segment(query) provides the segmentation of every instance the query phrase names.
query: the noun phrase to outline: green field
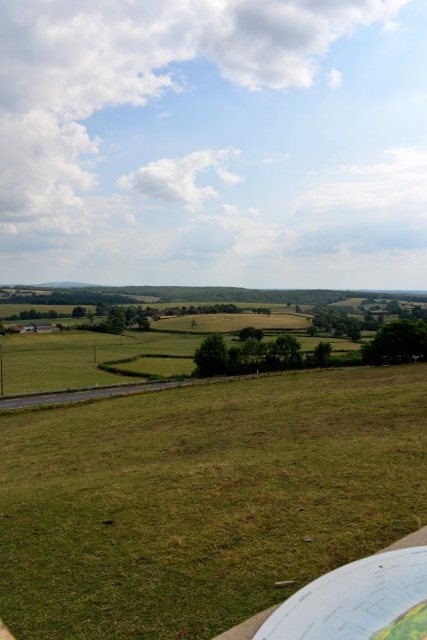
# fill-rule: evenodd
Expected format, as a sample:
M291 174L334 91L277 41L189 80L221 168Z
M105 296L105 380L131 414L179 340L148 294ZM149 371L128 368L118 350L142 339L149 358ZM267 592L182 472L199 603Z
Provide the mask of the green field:
M195 370L195 364L192 359L176 358L146 358L143 357L130 363L126 363L117 365L120 370L125 371L130 370L134 372L148 373L156 375L160 375L168 377L178 376L184 374L189 375Z
M128 332L123 336L81 331L64 331L59 333L49 334L38 334L34 333L7 335L3 340L4 394L9 394L75 387L129 382L130 380L98 369L97 363L126 358L145 353L192 356L202 340L204 336L185 336L145 332ZM171 365L168 359L163 359L164 370L159 369L160 363L155 364L153 360L154 373L169 375ZM96 343L96 363L94 361L94 339ZM194 362L187 360L190 364L193 371ZM126 366L133 369L134 362Z
M360 343L356 343L344 338L322 337L317 336L315 337L297 335L296 337L301 344L303 352L312 351L317 346L320 341L329 342L332 346L332 351L356 351L360 349L361 345Z
M127 331L123 337L114 335L73 330L50 334L38 334L34 333L7 335L3 338L4 392L8 394L42 391L72 387L78 387L126 382L122 377L98 369L97 363L122 359L135 356L143 353L182 356L192 356L204 337L197 335L177 335L160 332L147 332ZM148 359L147 364L150 368L145 368L145 363L138 360L120 367L144 373L160 374L166 376L191 373L194 369L194 363L190 360L181 361L185 369L178 371L175 359ZM355 350L360 348L360 344L348 340L330 337L311 337L303 335L297 337L301 343L303 351L312 351L320 340L330 341L334 351ZM238 340L227 335L225 339L228 346L240 344ZM94 360L94 341L96 341L96 364ZM275 339L267 335L266 340Z
M188 388L124 398L83 406L0 418L2 437L0 536L2 617L18 640L52 640L146 638L150 640L207 639L278 602L317 577L345 563L369 555L427 523L426 446L427 398L425 392L427 364L393 367L292 374L249 381ZM277 580L295 580L295 587L285 591L273 589ZM303 540L312 536L312 545Z
M269 316L262 314L210 314L195 316L190 316L163 318L154 325L154 328L162 330L177 330L192 331L191 322L196 321L197 325L193 331L208 332L216 331L221 332L238 331L243 328L249 326L262 329L269 328L285 328L289 329L306 328L308 323L305 316L298 316L294 314L273 314Z

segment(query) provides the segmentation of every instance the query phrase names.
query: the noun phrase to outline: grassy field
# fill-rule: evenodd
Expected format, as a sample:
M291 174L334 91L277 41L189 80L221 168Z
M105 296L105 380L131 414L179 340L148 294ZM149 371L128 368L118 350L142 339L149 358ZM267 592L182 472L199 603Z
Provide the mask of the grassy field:
M127 332L123 337L112 335L82 331L65 331L60 333L48 334L38 334L34 333L7 335L3 340L4 390L5 394L21 393L54 389L118 383L125 381L117 375L100 370L94 360L94 340L96 340L96 350L97 362L121 359L145 353L179 355L193 355L196 348L202 340L204 336L177 336L169 334L142 332ZM165 366L163 371L158 369L159 365L152 364L157 368L153 372L169 376L170 366L168 359L161 360ZM184 361L189 363L194 368L192 361ZM232 344L229 338L226 343ZM128 367L134 369L133 364Z
M191 331L191 325L192 319L196 321L197 325L193 330L204 332L218 331L220 332L237 331L247 326L252 326L256 328L304 328L308 326L308 323L304 316L297 316L294 314L273 314L270 316L258 314L207 314L195 317L190 316L180 317L163 318L153 326L157 329L169 329Z
M19 640L52 640L146 638L150 640L207 639L278 602L322 574L349 561L366 556L427 523L426 436L427 400L425 392L427 364L288 375L118 399L97 404L32 414L0 417L2 440L0 546L2 560L1 585L1 616ZM275 591L275 580L295 580L294 589ZM308 536L314 539L312 545L303 541Z
M72 387L79 387L123 382L123 378L111 373L98 369L97 363L131 357L142 353L184 356L192 356L204 337L196 335L177 335L160 332L126 332L124 337L84 331L64 331L60 333L48 334L38 334L34 333L7 335L3 340L4 394L22 393ZM195 364L189 360L182 360L184 369L177 371L177 360L161 359L147 359L147 367L139 360L123 366L128 369L167 376L182 373L192 373ZM303 336L296 336L301 343L303 351L312 351L320 340L331 342L334 351L359 349L361 345L344 339ZM225 341L228 346L241 344L227 335ZM94 362L94 339L96 343L97 362ZM267 335L266 340L275 339Z
M170 377L174 376L178 376L182 374L190 375L195 370L195 364L193 360L181 358L144 358L144 357L130 363L126 363L116 366L124 371L129 370L136 372L148 373Z
M71 314L76 305L55 305L33 304L0 304L0 318L4 318L15 314L19 316L20 311L28 311L32 309L38 312L46 312L53 310L63 314ZM92 305L81 305L89 311L95 311L96 306ZM62 320L58 319L53 321L59 322Z
M360 349L361 345L360 343L356 343L346 339L329 337L319 337L301 336L296 336L298 340L301 344L303 352L311 351L317 346L320 341L327 342L331 343L333 351L355 351Z

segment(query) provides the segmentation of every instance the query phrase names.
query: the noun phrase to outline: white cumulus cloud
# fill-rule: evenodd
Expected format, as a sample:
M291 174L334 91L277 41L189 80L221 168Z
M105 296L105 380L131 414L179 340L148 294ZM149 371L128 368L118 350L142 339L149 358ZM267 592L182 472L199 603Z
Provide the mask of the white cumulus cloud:
M127 0L15 0L3 3L0 32L0 223L14 224L19 233L24 220L58 218L65 229L74 229L69 216L86 221L92 210L79 192L92 190L97 184L96 169L81 160L88 154L98 154L99 141L91 139L81 122L100 109L126 104L138 106L171 90L182 91L171 66L203 56L210 58L225 78L250 89L266 87L283 90L293 87L310 87L319 68L319 62L336 39L351 35L358 27L378 23L389 29L407 0L196 0L157 0L151 3ZM190 210L201 208L204 199L218 196L213 186L196 187L195 176L206 167L213 166L225 184L231 186L244 179L227 170L219 152L201 151L178 160L165 159L152 163L121 179L121 184L145 196L165 201L181 201Z
M334 90L342 86L342 72L341 72L334 68L332 68L330 72L327 75L328 83L332 90Z
M207 198L217 198L218 194L212 186L197 187L195 183L197 174L212 166L216 168L220 178L228 184L235 184L241 180L240 176L228 173L223 167L223 163L230 157L234 157L239 154L238 150L229 147L218 151L212 150L206 150L194 152L180 159L174 159L164 158L156 162L152 162L136 171L122 177L117 181L117 186L133 191L146 198L158 199L167 202L185 202L185 209L189 211L196 211L202 209L202 201Z

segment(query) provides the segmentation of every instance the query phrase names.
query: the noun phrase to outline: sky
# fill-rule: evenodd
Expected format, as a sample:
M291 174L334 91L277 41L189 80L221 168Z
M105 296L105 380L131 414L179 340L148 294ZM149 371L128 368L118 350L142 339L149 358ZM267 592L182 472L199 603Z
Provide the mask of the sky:
M421 0L138 0L0 0L0 283L31 283L77 281L109 285L213 285L270 288L426 289L427 261L427 2Z

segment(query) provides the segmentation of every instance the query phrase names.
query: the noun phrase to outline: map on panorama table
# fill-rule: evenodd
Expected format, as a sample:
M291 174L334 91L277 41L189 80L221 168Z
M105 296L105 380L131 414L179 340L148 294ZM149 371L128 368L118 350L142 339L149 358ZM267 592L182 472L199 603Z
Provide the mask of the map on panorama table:
M427 640L427 545L388 552L369 557L346 565L319 578L296 593L287 600L267 619L252 640Z

